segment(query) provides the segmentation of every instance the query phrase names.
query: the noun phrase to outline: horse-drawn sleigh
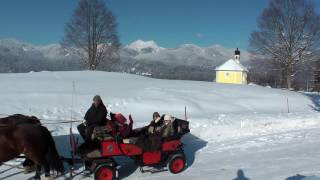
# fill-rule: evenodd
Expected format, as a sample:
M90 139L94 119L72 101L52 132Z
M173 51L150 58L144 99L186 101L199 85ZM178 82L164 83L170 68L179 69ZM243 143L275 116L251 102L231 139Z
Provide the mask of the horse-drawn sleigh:
M78 149L73 149L73 156L70 158L59 157L51 135L48 130L37 122L35 117L24 116L20 115L15 115L6 118L16 119L20 119L19 122L12 124L6 124L0 120L0 127L3 133L5 128L6 133L0 134L0 151L4 151L2 157L0 154L0 163L4 162L23 154L37 165L37 169L35 178L40 180L41 166L43 166L45 170L45 176L50 177L50 168L62 173L64 172L62 161L66 161L72 166L78 163L84 164L94 175L94 179L101 180L117 179L119 172L119 167L114 157L125 156L134 159L136 163L140 168L140 172L157 172L169 170L172 173L176 174L181 172L185 169L186 163L186 157L184 153L183 146L181 139L183 135L189 132L189 124L187 121L179 119L175 119L175 123L176 133L169 137L161 139L161 143L159 147L151 150L142 146L136 142L146 137L144 135L146 128L135 129L133 135L125 139L117 136L109 136L100 138L94 151L86 152L81 151ZM22 138L21 143L21 147L15 149L11 148L7 149L1 147L6 146L10 146L10 142L6 141L17 141L16 137L9 138L8 134L16 131L26 134L28 138ZM39 126L39 135L44 138L40 141L36 141L36 137L32 137L27 131L34 131ZM73 142L71 144L74 148L74 139L70 138ZM91 152L97 152L93 156ZM151 167L151 169L144 169L147 167ZM37 152L38 156L35 156L35 152Z

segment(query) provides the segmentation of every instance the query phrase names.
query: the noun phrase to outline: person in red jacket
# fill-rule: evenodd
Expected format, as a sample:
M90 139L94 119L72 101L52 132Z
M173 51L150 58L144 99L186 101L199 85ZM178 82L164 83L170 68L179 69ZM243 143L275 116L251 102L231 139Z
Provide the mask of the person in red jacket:
M128 138L130 135L131 134L133 125L133 121L131 115L129 115L129 123L128 120L120 113L116 113L114 116L115 121L117 128L117 132L119 136L120 134L120 137L124 138Z

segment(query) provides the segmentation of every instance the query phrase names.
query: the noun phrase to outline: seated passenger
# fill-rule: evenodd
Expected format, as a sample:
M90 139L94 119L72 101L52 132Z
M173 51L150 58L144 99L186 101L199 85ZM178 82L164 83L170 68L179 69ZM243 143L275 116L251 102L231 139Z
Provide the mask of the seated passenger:
M162 136L163 138L167 138L175 135L176 132L175 127L175 118L169 115L164 115L163 118L164 122L164 126L162 132Z
M153 115L153 120L147 128L147 133L148 135L155 134L159 135L164 138L171 136L173 136L175 132L174 124L175 118L169 115L162 115L160 118L160 114L157 112L156 111Z
M125 138L129 137L131 134L133 125L133 121L131 115L129 115L129 123L128 120L120 113L116 113L114 116L116 127L118 135L120 135L120 137Z
M145 151L157 151L161 149L161 144L162 146L163 141L172 139L181 138L182 135L191 131L189 129L189 125L188 121L177 119L176 118L169 115L162 115L160 118L160 114L158 112L154 112L156 113L153 113L153 119L149 125L145 127L145 131L138 138L138 139L135 144L140 147Z
M160 127L163 123L162 124L163 120L162 118L161 118L159 113L158 112L154 112L153 115L153 119L150 124L145 128L147 128L147 132L145 133L150 134L160 133L161 129L161 127Z
M105 125L106 122L107 110L100 96L99 95L95 95L97 96L94 96L92 105L86 113L84 118L85 120L85 122L81 124L77 127L80 134L86 143L91 143L92 141L91 136L95 127Z
M141 148L146 151L155 151L160 150L163 139L175 134L174 133L173 122L174 118L168 115L164 115L160 117L160 115L158 112L154 112L153 115L153 119L149 125L146 128L145 134L141 135L136 143Z

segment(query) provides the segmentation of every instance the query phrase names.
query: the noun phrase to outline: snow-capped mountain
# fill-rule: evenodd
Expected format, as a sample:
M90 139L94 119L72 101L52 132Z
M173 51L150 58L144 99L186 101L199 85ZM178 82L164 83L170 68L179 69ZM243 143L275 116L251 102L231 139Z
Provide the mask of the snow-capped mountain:
M41 56L45 59L53 60L62 59L63 59L68 56L68 53L64 51L60 44L51 44L43 46L37 46L30 44L18 41L14 39L0 39L0 55L7 56L9 55L14 56L24 56L29 55L35 57Z
M69 56L63 49L59 44L53 44L45 46L37 46L30 44L18 41L14 39L0 39L0 72L25 72L32 71L55 70L75 70L81 68L82 66L79 62L75 56Z
M39 53L36 49L35 47L30 44L20 42L14 39L3 39L1 40L0 41L0 55L14 55L16 56L30 54L32 53L33 54L39 55Z
M179 65L200 66L204 66L213 67L233 57L234 49L225 48L219 45L215 45L207 47L200 47L196 45L192 44L184 44L177 48L164 48L159 46L153 41L146 41L138 40L124 47L121 51L121 57L124 59L129 59L142 60L155 61L164 63L172 65ZM242 51L241 61L247 61L249 58L249 53L245 51Z
M59 58L62 59L66 58L71 55L65 51L61 46L60 44L49 44L51 45L42 46L38 47L38 50L41 51L44 56L45 57L49 59L53 59L52 60Z
M122 47L119 52L120 56L120 60L115 63L100 68L104 70L125 72L137 74L147 74L152 77L178 79L207 80L213 80L214 68L229 59L233 57L234 49L226 48L219 45L215 45L207 47L202 47L192 44L185 44L175 48L165 48L160 46L153 40L148 41L138 40ZM80 62L78 57L64 51L60 44L51 44L43 46L38 46L18 41L14 39L0 39L0 72L22 72L48 70L78 70L86 68ZM241 51L241 61L244 62L249 59L249 53L245 51Z
M131 49L140 53L156 53L160 51L166 49L158 46L156 42L152 41L153 40L147 41L138 40L126 46L124 48Z

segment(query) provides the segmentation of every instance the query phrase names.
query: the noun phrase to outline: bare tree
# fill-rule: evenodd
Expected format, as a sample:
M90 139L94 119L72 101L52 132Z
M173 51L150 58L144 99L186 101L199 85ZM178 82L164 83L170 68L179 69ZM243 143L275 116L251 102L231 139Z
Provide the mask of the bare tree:
M277 64L273 61L270 61L261 57L251 57L251 60L245 63L249 70L249 74L250 82L258 84L265 86L278 87L282 85L282 75L280 69Z
M95 70L100 63L113 59L118 56L118 50L120 46L119 39L117 33L117 25L115 16L112 13L106 6L105 2L101 0L80 0L79 4L74 12L70 22L67 23L65 27L65 35L61 44L67 51L74 54L79 56L87 66L89 70Z
M315 55L320 46L320 16L315 11L315 6L313 0L270 0L269 5L263 12L261 16L259 17L257 22L258 30L253 31L250 38L250 45L253 51L274 61L281 67L286 81L286 85L289 90L292 86L292 83L296 74L299 70L299 66L307 61L315 59Z

